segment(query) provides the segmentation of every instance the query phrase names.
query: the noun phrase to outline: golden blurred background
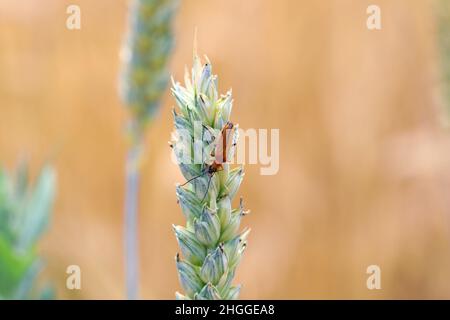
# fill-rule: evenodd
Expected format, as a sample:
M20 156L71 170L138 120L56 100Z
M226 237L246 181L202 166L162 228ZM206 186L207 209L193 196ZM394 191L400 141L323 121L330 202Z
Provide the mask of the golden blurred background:
M244 128L280 128L280 170L276 176L260 176L258 165L247 165L245 179L240 191L252 213L242 223L252 228L248 247L235 282L243 284L242 299L381 298L450 298L450 133L442 124L433 4L432 0L284 0L187 0L181 2L176 22L176 45L171 62L171 71L176 79L182 79L184 66L191 64L194 28L198 28L199 53L208 55L219 77L221 93L232 87L235 98L232 120ZM118 97L119 52L126 27L127 1L3 0L0 4L0 162L8 168L13 168L21 156L28 156L35 171L44 161L52 161L58 172L58 191L51 228L40 249L48 265L43 277L56 285L58 299L121 299L125 297L123 257L123 211L126 111ZM173 257L178 249L170 224L183 222L182 210L176 205L175 183L184 181L176 165L171 162L167 144L173 127L171 111L174 102L167 89L159 115L147 134L146 145L149 151L143 165L140 206L141 295L146 299L172 299L179 286ZM381 7L383 29L370 32L366 27L366 8L374 2ZM66 290L66 266L78 264L82 271L82 290ZM381 290L368 290L366 268L373 263L381 267ZM81 30L68 30L66 9L72 3L81 7Z

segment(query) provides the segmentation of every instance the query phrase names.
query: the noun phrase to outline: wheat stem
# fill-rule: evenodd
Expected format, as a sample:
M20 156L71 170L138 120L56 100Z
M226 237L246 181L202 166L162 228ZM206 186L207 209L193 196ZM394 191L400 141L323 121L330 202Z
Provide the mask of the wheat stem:
M139 185L139 177L140 179L138 164L141 149L139 144L134 144L128 152L126 163L126 180L125 203L125 243L126 265L126 272L127 298L133 300L138 298L139 270L138 237L138 207Z

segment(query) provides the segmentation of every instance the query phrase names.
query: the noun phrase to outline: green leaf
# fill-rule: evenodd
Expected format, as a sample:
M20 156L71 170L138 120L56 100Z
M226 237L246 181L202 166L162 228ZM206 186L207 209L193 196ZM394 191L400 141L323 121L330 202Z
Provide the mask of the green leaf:
M41 261L37 259L31 265L28 269L26 273L25 273L15 291L14 296L15 299L25 299L30 298L30 293L32 290L35 281L39 273L42 269L42 263Z
M13 249L10 243L8 243L0 234L0 296L8 297L13 294L25 275L32 263L34 258L34 253L31 251L19 253Z
M33 245L41 235L48 225L50 212L53 202L55 191L55 173L53 169L49 167L45 167L39 177L35 187L25 207L20 226L20 235L17 244L19 248L26 249Z

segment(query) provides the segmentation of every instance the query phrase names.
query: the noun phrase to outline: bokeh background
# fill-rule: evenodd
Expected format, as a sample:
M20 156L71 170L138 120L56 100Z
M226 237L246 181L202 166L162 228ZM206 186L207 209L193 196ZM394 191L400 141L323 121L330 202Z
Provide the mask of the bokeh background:
M181 2L175 26L176 46L171 63L171 73L180 80L185 65L191 64L194 27L198 28L199 52L207 54L219 76L222 93L232 86L235 99L232 119L244 128L280 128L280 170L276 176L260 176L258 165L246 165L246 177L240 191L252 212L242 223L252 228L248 249L239 269L236 281L243 283L242 298L258 299L361 298L450 298L450 133L444 124L439 88L439 73L434 2L426 0L301 0L270 1L266 0L190 0ZM40 248L48 266L42 277L53 282L60 299L124 299L123 225L124 164L126 147L123 128L128 114L118 99L119 52L126 27L127 1L1 0L0 5L0 162L11 170L20 158L27 155L35 172L46 161L52 161L58 172L58 193L51 227ZM171 226L184 221L176 201L174 184L183 180L176 165L170 161L170 150L167 145L172 129L171 107L175 104L167 90L159 115L147 134L147 158L143 165L140 212L141 294L146 299L174 298L174 290L180 290L173 258L178 249ZM66 266L78 264L82 271L82 291L70 291L65 288ZM382 12L382 31L369 31L366 27L366 7L371 4L380 5ZM81 9L81 30L66 30L66 6L77 3ZM368 290L366 268L372 264L380 265L382 290Z

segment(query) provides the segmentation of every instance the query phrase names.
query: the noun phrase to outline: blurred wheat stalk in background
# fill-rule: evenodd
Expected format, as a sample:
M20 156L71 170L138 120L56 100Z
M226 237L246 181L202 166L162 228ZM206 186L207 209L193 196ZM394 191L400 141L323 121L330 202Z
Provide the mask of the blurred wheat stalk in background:
M55 174L52 168L46 166L39 175L34 186L30 186L26 164L21 164L14 176L0 169L0 298L9 299L44 298L50 298L54 295L49 287L39 291L34 288L35 280L42 266L42 262L38 257L36 251L36 245L43 232L46 230L49 220L55 192Z
M185 76L185 88L178 83L173 83L172 91L181 114L174 113L175 132L172 144L176 158L183 176L187 179L186 186L176 186L177 197L187 222L186 226L173 226L184 259L177 254L176 261L180 282L186 294L176 293L177 299L206 299L210 300L229 299L238 299L240 287L231 285L235 272L245 250L249 229L239 232L241 219L246 213L243 208L242 199L239 208L232 209L232 200L236 194L243 179L243 170L241 166L231 169L228 162L233 156L238 137L238 132L229 120L232 107L232 96L230 91L225 95L219 96L218 91L217 76L212 74L212 67L209 61L203 66L194 49L194 59L191 78L187 70ZM197 163L199 157L202 163Z
M440 52L440 57L441 63L440 68L441 84L441 88L443 96L445 109L447 118L444 120L447 125L450 121L449 119L450 115L450 1L446 0L437 0L437 4L435 9L437 16L437 27L438 45Z
M127 157L126 166L125 226L126 273L127 295L130 300L138 298L139 270L137 224L137 213L139 186L139 164L143 149L143 140L145 131L158 109L161 97L167 85L168 77L167 64L169 55L173 45L173 38L171 26L177 3L177 0L136 0L132 2L129 17L129 29L125 45L121 54L124 66L120 81L120 92L122 100L127 106L131 115L127 133L130 140L130 145Z

